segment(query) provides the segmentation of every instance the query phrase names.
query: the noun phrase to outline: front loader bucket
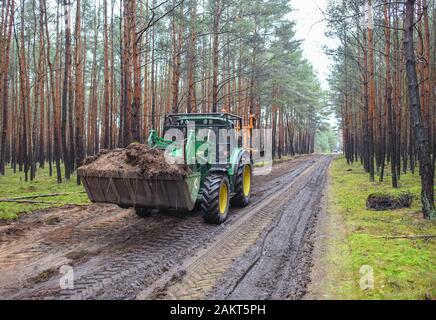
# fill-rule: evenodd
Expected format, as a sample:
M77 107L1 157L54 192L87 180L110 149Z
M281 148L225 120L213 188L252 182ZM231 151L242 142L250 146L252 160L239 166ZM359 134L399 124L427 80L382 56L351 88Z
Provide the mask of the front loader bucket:
M194 208L199 190L200 182L200 173L195 173L191 174L187 177L178 177L164 176L145 178L140 175L135 173L115 172L107 172L91 171L79 168L78 173L89 197L92 202L117 204L123 207L138 207L162 209L173 209L179 211L190 211Z

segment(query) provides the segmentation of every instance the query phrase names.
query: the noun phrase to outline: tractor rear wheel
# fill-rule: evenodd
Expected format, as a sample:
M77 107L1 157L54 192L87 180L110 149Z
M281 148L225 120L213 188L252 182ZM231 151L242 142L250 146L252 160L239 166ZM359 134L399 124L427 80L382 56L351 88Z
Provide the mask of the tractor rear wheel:
M202 197L201 208L203 215L204 219L207 223L216 224L220 224L224 222L227 218L229 210L230 201L230 188L227 176L225 175L214 174L210 174L205 178L202 190Z
M235 182L235 194L231 201L233 206L243 207L247 206L249 203L251 195L251 189L252 171L251 166L247 164L243 165L241 164L238 169Z
M143 218L150 217L152 212L153 211L149 208L136 207L135 209L135 213L141 218Z

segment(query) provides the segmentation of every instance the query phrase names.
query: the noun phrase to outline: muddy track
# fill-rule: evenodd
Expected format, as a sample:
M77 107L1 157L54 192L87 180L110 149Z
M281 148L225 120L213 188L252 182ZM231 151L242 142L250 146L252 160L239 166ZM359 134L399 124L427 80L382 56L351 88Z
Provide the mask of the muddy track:
M325 200L323 192L326 182L326 177L325 173L330 163L330 159L326 158L319 161L304 181L297 182L298 186L287 196L287 200L283 206L277 207L278 213L273 222L258 239L255 245L243 255L238 258L209 293L208 297L218 299L300 299L305 295L307 286L310 280L312 261L313 237L318 216L322 211Z
M229 220L221 226L206 225L198 212L186 214L158 213L146 219L140 219L131 211L108 205L93 205L86 207L69 207L38 212L26 216L13 224L0 226L0 298L49 299L65 299L200 298L210 294L222 297L238 297L236 289L230 288L233 295L215 290L223 275L234 268L232 264L236 259L250 260L249 253L258 245L265 233L280 217L284 217L282 210L297 194L306 188L310 176L324 176L329 157L306 156L275 166L271 175L255 178L253 202L248 208L232 210ZM59 290L59 267L66 264L74 266L74 290ZM297 229L308 229L313 220L308 213L308 220L302 219ZM214 270L204 267L219 256L219 262ZM230 280L219 288L236 286ZM320 191L321 185L312 189ZM243 287L244 279L237 285Z

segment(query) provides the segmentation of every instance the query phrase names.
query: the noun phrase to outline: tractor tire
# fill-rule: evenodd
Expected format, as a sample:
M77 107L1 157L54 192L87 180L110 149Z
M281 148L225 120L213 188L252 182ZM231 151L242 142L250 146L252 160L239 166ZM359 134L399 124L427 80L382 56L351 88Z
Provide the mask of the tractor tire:
M152 210L149 208L136 207L135 209L135 213L136 213L138 217L142 218L146 218L151 216Z
M252 169L250 165L246 164L240 164L237 173L235 183L235 194L232 199L231 202L232 205L238 207L244 207L248 205L250 201L251 193Z
M206 176L204 181L202 189L202 195L201 208L204 219L206 223L215 224L221 224L227 219L230 205L230 188L227 176L213 173Z

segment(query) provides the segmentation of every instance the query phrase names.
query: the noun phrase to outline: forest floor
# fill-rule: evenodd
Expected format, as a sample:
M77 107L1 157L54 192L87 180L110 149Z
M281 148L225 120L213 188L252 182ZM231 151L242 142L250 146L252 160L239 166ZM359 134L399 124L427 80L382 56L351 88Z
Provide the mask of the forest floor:
M17 200L22 202L0 202L0 224L9 222L7 220L15 220L21 215L42 209L46 209L52 207L61 207L69 204L80 205L88 205L90 202L82 186L78 186L76 182L76 177L74 174L69 181L65 181L59 185L56 181L56 176L50 176L48 165L43 169L39 168L37 171L37 178L33 181L24 182L24 172L15 172L9 167L6 168L6 174L0 177L0 199L9 199L17 197L26 197L39 195L58 194L62 195L46 197L21 199Z
M392 239L384 237L411 235L436 235L436 223L424 220L419 210L419 176L409 174L401 177L399 193L408 190L416 196L411 208L389 211L371 211L365 209L365 200L370 193L382 191L392 192L389 175L383 183L371 183L359 164L347 166L342 158L332 161L333 156L313 155L285 159L276 163L271 175L254 177L252 204L244 209L232 208L228 221L220 226L206 225L199 212L180 214L161 212L144 219L137 217L132 210L121 209L113 205L90 204L81 186L77 186L74 179L58 186L45 170L40 170L36 182L24 182L19 175L10 173L0 179L0 190L3 198L40 194L63 193L69 194L40 200L56 204L26 204L6 203L0 204L3 219L0 225L0 298L37 299L200 299L415 299L436 298L436 239ZM74 289L60 289L60 280L65 281L66 274L63 266L73 267Z
M307 298L330 299L436 299L436 239L392 238L388 237L419 235L436 235L436 222L423 220L419 199L420 189L419 174L402 175L399 191L392 191L390 176L387 176L385 182L370 182L360 163L348 165L342 157L333 161L329 174L328 204L327 215L323 215L318 224L317 237L324 241L317 241L314 251L315 263L313 270L313 280ZM392 211L377 211L367 210L365 204L368 195L375 192L398 192L409 191L415 196L411 207Z
M312 264L312 249L316 240L315 233L317 221L324 212L328 169L333 156L311 155L297 157L274 165L271 175L254 177L252 203L245 209L232 208L229 218L225 223L219 226L205 224L199 212L180 214L168 212L153 213L150 217L141 219L130 209L121 209L117 206L95 204L38 210L0 225L0 298L7 299L187 299L215 299L301 299L307 292ZM61 283L74 283L74 288L61 288Z

